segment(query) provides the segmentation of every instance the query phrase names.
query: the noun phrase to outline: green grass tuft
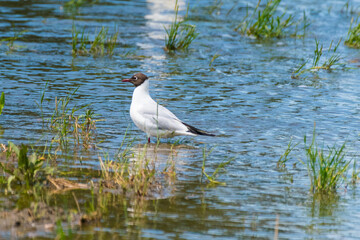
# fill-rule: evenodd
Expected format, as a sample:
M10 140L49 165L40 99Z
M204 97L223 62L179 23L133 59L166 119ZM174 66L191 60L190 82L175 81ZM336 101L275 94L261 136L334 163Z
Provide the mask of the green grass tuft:
M74 56L79 55L91 55L95 57L100 56L113 56L117 43L119 33L117 30L113 35L109 34L109 29L106 27L102 27L100 31L96 35L93 42L89 41L89 35L85 33L85 29L79 32L73 24L72 33L72 52Z
M299 21L296 24L295 28L295 32L289 36L296 38L305 38L307 29L310 25L311 24L306 15L305 9L303 12L303 18ZM302 35L301 33L302 31Z
M285 150L284 154L282 154L278 160L277 164L277 168L283 169L286 168L286 164L289 159L289 155L292 151L299 143L298 143L294 145L292 142L292 138L291 138L286 150Z
M314 129L311 143L308 147L307 144L306 135L304 138L305 149L307 158L306 162L301 161L307 168L309 176L311 183L311 191L315 193L326 193L335 192L336 190L343 181L345 174L351 161L345 160L346 153L345 148L346 142L339 147L334 146L332 147L328 147L327 149L319 148L316 140L315 127Z
M341 55L337 51L339 46L342 39L339 40L337 44L333 47L333 41L331 41L330 45L327 51L323 51L323 45L319 45L319 41L315 38L315 48L311 66L307 66L311 59L309 59L300 65L292 74L292 78L299 78L302 74L309 73L314 73L320 70L329 70L334 69L334 66L344 65L340 63L341 59ZM324 61L323 59L324 54L328 57Z
M258 9L262 0L259 1L252 14L250 16L249 13L248 8L245 16L239 25L234 30L249 36L254 36L257 38L278 38L286 36L285 30L291 26L296 24L294 18L291 14L286 17L286 11L281 15L276 15L276 12L281 0L269 0L266 4L263 10ZM306 17L304 12L304 31L310 25L306 21ZM297 29L296 27L295 35L299 37L301 35L297 35Z
M118 188L122 189L123 193L130 192L128 193L133 193L138 196L147 196L149 192L152 187L157 185L158 176L157 171L155 167L155 160L146 158L146 153L147 149L145 145L144 152L138 154L139 155L134 162L129 159L135 157L134 152L129 155L131 146L128 145L123 152L127 152L121 155L123 156L112 161L106 153L103 160L103 158L99 156L99 160L101 169L101 177L103 181L103 185L109 188Z
M354 23L354 18L352 18L351 21L350 26L348 31L347 40L345 41L345 45L346 45L353 48L360 48L360 22L358 22L358 18ZM353 28L353 24L355 25Z
M216 185L227 185L225 184L227 183L218 181L217 179L220 173L220 171L225 171L225 167L231 163L235 158L231 158L227 160L222 161L217 167L211 175L207 174L205 170L206 160L207 158L211 153L214 149L214 148L207 150L205 146L203 149L203 162L202 167L201 182L203 178L203 176L205 176L209 183L209 186Z
M97 143L96 142L96 122L103 120L94 118L98 116L94 111L90 109L86 109L91 104L86 104L79 106L74 105L71 109L69 106L74 96L78 89L77 87L76 89L69 93L67 96L60 98L55 97L55 106L54 111L49 121L49 127L55 134L52 140L51 147L54 143L58 145L57 150L67 150L70 144L70 141L73 140L74 146L79 148L82 147L88 149L92 147L95 148ZM82 114L79 111L85 109Z
M88 49L87 51L86 47L89 42L89 38L88 35L85 35L85 28L81 31L77 31L76 28L75 24L73 24L72 33L72 51L73 55L87 55L88 53ZM79 37L80 34L80 39ZM78 46L79 45L81 46Z
M176 0L175 7L175 16L174 20L170 26L169 28L164 27L165 31L166 31L165 44L165 50L170 51L182 49L187 49L192 42L197 37L199 33L196 32L196 26L194 25L188 24L187 25L186 20L178 20L178 12L179 8L178 1Z

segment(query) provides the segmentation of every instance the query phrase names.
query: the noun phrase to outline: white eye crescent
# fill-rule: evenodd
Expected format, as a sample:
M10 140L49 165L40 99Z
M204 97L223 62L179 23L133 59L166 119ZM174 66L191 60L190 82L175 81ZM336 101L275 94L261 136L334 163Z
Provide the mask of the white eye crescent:
M138 77L136 76L132 76L136 79L134 80L138 80Z

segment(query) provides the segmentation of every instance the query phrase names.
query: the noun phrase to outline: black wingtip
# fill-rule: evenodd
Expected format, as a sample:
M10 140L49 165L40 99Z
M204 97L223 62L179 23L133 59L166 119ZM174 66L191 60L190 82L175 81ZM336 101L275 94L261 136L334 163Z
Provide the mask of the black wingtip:
M190 125L183 122L182 122L188 129L189 132L199 135L210 136L216 136L216 135L209 133L194 127Z

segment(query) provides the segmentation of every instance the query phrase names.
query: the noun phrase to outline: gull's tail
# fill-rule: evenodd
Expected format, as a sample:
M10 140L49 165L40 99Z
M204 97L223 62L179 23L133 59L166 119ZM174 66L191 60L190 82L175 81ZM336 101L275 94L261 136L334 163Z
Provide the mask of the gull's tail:
M216 135L209 133L208 133L204 131L194 127L190 125L183 122L182 123L188 128L188 132L190 132L197 135L213 136L217 136Z

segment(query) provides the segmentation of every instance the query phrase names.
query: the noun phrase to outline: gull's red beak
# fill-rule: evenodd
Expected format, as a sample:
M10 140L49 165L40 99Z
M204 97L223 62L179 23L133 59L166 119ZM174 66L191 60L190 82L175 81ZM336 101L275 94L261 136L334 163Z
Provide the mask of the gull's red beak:
M130 82L130 79L123 79L122 82Z

